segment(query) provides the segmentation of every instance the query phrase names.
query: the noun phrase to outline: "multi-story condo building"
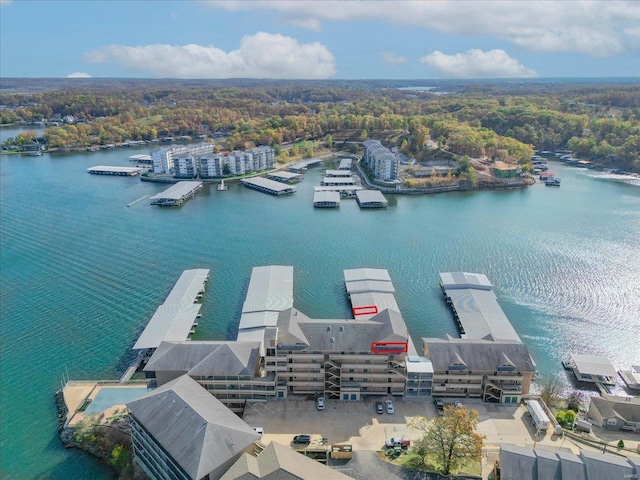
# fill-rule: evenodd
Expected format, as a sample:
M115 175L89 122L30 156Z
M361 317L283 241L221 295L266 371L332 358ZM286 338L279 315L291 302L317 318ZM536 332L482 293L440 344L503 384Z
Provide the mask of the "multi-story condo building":
M363 142L364 148L364 161L371 169L377 179L388 181L398 180L399 176L399 158L380 143L380 141L370 139Z
M202 178L213 177L222 177L225 173L224 165L225 167L224 157L218 154L212 154L203 156L198 159L198 170Z
M181 178L195 178L198 172L197 161L196 157L190 154L187 154L174 157L173 162L173 166L174 176Z
M497 302L492 285L485 275L474 273L455 272L440 274L441 286L447 302L451 305L457 325L461 333L461 338L423 338L423 354L431 360L434 370L432 391L434 396L453 397L476 397L488 402L509 403L519 403L523 395L528 394L536 365L525 346Z
M154 173L162 173L166 174L171 173L174 166L174 158L181 156L191 156L198 157L203 155L212 154L214 151L214 145L210 143L199 143L201 144L189 145L176 145L155 150L151 153Z

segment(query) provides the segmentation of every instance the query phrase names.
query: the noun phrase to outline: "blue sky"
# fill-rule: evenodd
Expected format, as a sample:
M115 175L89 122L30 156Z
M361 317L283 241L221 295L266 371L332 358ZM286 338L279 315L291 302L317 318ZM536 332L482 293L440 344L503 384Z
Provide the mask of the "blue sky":
M479 0L435 1L319 1L180 1L0 0L0 76L5 77L62 77L73 76L157 78L335 78L350 79L507 78L640 76L640 1L483 1Z

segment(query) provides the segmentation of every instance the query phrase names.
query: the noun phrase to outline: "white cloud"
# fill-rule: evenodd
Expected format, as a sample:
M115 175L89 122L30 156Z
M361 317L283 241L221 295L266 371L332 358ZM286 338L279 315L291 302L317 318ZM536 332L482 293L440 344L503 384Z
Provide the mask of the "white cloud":
M294 38L277 34L259 32L254 35L249 35L242 38L239 48L228 53L216 47L193 44L185 45L175 45L157 44L133 47L118 45L110 45L84 54L85 61L96 63L117 63L129 70L146 72L156 77L181 78L257 78L322 79L331 77L336 73L334 56L325 46L317 42L301 44Z
M381 56L383 61L392 65L398 65L406 63L408 59L404 56L395 55L395 54L388 52L382 52Z
M640 9L636 0L624 1L593 1L589 0L559 1L542 0L536 1L516 0L494 1L446 1L442 0L424 1L401 0L355 1L292 1L262 0L228 1L208 0L208 5L233 11L258 9L276 11L286 21L318 31L322 21L381 21L406 27L418 27L463 36L489 36L502 38L525 49L536 52L577 52L594 56L610 56L638 46L633 35L640 22Z
M75 72L70 74L69 74L65 77L68 78L91 78L91 75L87 74L89 73L81 72Z
M510 57L504 50L497 49L485 52L479 49L472 49L464 53L458 53L454 55L447 55L439 51L435 51L421 58L421 62L436 68L442 77L451 78L528 78L537 76L534 71L526 68L515 59Z

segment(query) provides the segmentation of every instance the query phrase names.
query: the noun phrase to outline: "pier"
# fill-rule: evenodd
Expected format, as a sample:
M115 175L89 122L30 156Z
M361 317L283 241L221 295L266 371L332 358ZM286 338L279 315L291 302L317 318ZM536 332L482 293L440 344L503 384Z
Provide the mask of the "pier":
M187 200L194 197L196 192L202 188L203 183L198 181L181 181L173 185L164 191L151 197L151 205L168 206L180 206Z
M317 158L309 159L310 160L301 161L289 166L288 171L295 173L304 173L310 168L322 165L322 160Z
M296 187L260 177L255 177L251 178L243 179L241 181L245 187L257 190L261 192L273 195L283 195L295 193L297 191Z
M135 200L126 205L129 207L133 206L138 203L144 200L149 197L149 195L145 195Z

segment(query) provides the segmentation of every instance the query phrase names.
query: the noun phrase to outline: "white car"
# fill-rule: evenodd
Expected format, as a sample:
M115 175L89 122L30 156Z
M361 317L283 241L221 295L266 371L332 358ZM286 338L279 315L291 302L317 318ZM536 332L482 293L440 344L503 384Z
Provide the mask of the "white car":
M462 407L464 405L459 401L455 401L454 404L455 407L458 408Z
M318 397L317 400L317 410L319 410L320 411L325 409L325 398L323 397Z
M385 401L387 414L394 414L395 412L395 411L392 400L388 399L386 400Z

